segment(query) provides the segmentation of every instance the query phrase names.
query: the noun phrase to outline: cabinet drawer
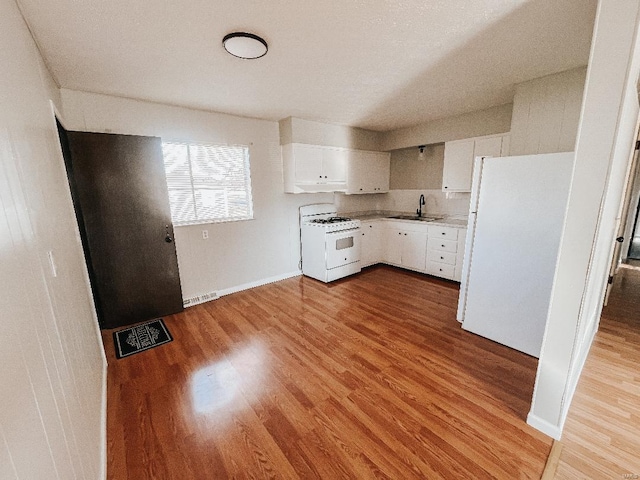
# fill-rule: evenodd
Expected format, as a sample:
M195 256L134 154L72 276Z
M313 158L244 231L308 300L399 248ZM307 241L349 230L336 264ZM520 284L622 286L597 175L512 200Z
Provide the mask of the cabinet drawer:
M457 246L458 242L455 240L448 240L430 237L428 239L428 250L435 250L447 252L456 253L457 251Z
M441 226L429 226L428 232L429 238L434 238L452 240L457 240L458 236L458 228L445 227Z
M427 252L427 261L452 265L456 265L456 253L452 252L449 252L441 250L435 250L429 249Z
M455 266L451 265L444 264L431 261L426 261L426 273L437 276L449 278L454 278Z

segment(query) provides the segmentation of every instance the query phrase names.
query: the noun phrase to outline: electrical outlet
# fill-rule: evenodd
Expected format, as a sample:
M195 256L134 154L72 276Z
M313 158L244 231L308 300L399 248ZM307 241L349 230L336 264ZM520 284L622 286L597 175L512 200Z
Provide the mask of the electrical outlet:
M202 230L202 238L204 239L208 239L209 237L208 230Z

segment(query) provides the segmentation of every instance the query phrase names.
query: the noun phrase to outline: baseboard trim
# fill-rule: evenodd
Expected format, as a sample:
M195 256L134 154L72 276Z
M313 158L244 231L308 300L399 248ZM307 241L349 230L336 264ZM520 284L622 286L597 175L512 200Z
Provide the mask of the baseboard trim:
M283 274L251 282L221 290L217 292L219 297L246 290L268 284L273 283L290 278L302 275L302 271L296 269L296 271Z
M561 426L554 425L547 421L535 415L530 412L527 417L527 424L556 440L561 440L562 430Z

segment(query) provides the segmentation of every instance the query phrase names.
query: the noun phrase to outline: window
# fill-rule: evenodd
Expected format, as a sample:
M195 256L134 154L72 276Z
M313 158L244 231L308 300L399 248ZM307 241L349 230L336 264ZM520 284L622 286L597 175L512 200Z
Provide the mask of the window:
M252 219L253 215L249 161L249 150L247 146L237 146L162 142L163 154L173 225L189 225L205 223Z

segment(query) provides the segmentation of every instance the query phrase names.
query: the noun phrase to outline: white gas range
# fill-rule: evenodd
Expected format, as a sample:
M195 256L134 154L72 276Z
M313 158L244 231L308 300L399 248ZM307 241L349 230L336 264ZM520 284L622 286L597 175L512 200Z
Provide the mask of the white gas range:
M355 273L360 272L360 221L337 216L334 204L317 204L300 207L300 219L302 254L302 270L304 275L326 282L332 281Z

